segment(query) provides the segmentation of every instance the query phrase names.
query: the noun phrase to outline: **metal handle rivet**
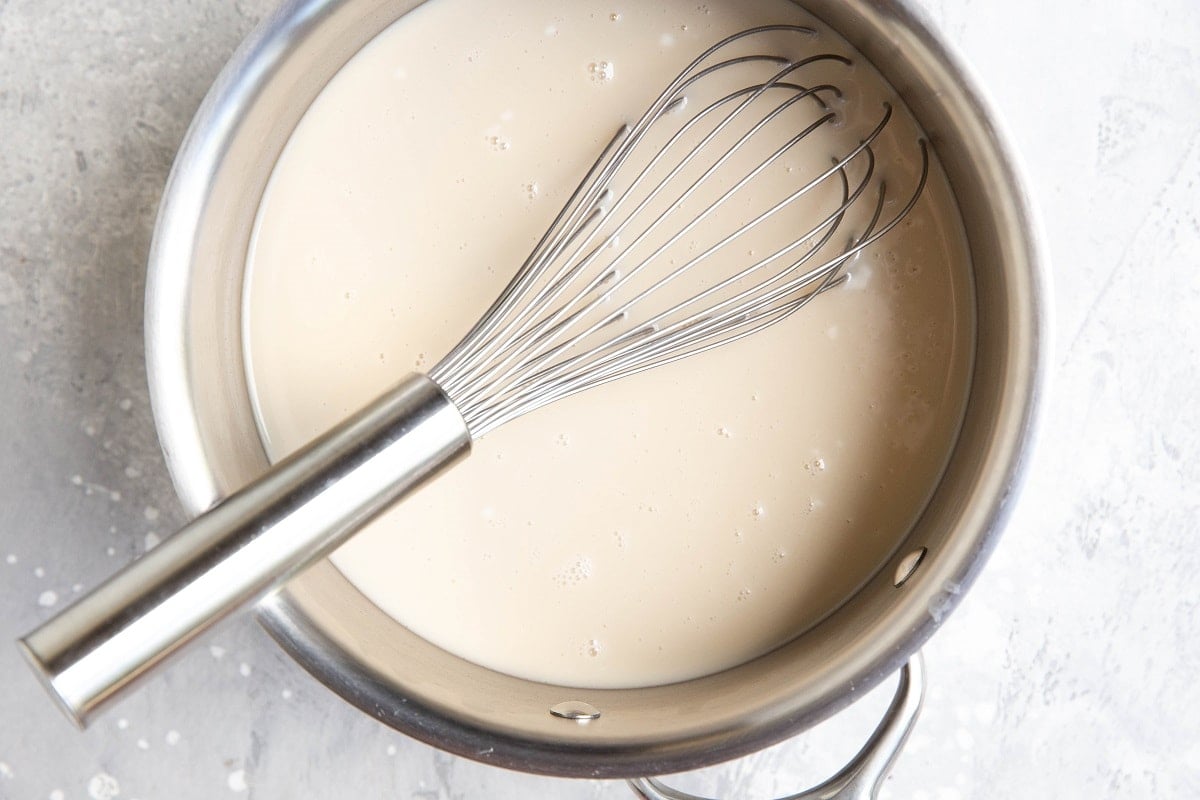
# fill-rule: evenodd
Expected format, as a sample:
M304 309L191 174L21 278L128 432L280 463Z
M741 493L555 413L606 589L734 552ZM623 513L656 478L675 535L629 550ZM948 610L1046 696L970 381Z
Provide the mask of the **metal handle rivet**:
M924 559L928 551L926 547L922 546L906 555L900 562L897 567L894 576L894 586L899 587L903 586L911 577L916 571Z
M550 713L556 717L573 720L583 723L599 718L601 714L600 710L587 702L576 700L570 700L562 702L550 707Z

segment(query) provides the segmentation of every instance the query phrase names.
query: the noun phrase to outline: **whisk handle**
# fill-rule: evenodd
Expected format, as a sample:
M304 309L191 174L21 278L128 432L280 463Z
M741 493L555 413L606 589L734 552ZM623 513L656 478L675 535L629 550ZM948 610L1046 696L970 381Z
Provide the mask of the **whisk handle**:
M234 610L262 598L297 573L330 553L372 518L467 454L472 440L461 415L436 384L424 375L410 375L384 396L207 511L171 537L21 640L20 646L40 678L71 719L84 728L92 714L174 652Z

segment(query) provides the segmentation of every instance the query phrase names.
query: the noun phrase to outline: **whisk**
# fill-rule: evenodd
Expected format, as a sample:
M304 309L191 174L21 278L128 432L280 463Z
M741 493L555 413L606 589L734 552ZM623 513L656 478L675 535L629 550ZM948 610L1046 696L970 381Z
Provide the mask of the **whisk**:
M21 641L24 652L68 715L82 727L93 712L167 656L237 607L255 601L337 547L377 514L466 455L475 439L524 414L587 389L705 352L775 325L848 278L845 265L899 224L919 199L930 168L926 143L919 140L920 170L902 201L891 200L876 159L876 147L894 113L886 102L860 138L850 133L841 110L856 100L823 76L851 66L850 60L832 52L792 58L761 50L787 37L814 37L815 30L794 25L769 25L731 35L699 55L662 92L637 121L619 128L511 281L465 337L427 374L404 377L391 391L220 503ZM819 168L795 175L797 155L829 149Z

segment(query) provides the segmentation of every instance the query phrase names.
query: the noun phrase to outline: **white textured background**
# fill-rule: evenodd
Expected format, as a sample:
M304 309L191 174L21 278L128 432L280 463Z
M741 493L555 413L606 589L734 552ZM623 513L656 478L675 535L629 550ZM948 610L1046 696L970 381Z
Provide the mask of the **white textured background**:
M1030 482L1007 533L979 582L926 650L931 683L924 716L884 792L891 798L1200 798L1200 289L1200 4L1193 0L1093 3L1076 0L926 0L920 3L971 63L1011 132L1041 210L1055 286L1053 388ZM187 800L219 798L621 798L621 784L562 781L511 774L443 755L379 726L314 683L245 618L221 628L171 670L82 734L72 731L29 676L9 642L182 522L155 441L145 384L140 327L144 263L157 200L183 130L217 70L269 4L262 1L0 0L0 603L0 798ZM843 715L788 744L682 780L690 788L733 798L780 796L818 779L856 749L886 699L878 692Z

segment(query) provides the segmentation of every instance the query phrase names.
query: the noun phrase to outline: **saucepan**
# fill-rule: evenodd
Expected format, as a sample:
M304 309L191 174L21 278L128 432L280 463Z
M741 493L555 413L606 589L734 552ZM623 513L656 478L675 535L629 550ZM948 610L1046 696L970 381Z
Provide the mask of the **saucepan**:
M258 618L280 645L323 683L377 720L443 750L502 767L564 777L631 778L683 771L741 756L782 740L822 720L897 670L904 671L887 718L854 763L812 796L869 796L903 741L919 706L922 680L918 649L959 602L997 540L1020 485L1034 431L1046 360L1044 278L1037 231L1021 181L997 124L960 62L915 11L893 0L806 0L803 6L849 40L893 84L930 137L961 210L972 258L977 320L973 373L963 423L947 467L920 518L869 582L824 621L774 652L718 674L665 686L616 690L588 690L528 682L467 662L426 642L377 609L326 561L314 566L257 605ZM242 273L255 214L274 163L303 112L331 77L370 39L420 2L413 0L289 0L260 25L227 65L197 113L177 159L162 202L149 262L145 326L152 402L165 457L184 507L196 514L262 472L268 464L251 411L241 343ZM633 788L646 798L684 797L651 780L634 780Z

